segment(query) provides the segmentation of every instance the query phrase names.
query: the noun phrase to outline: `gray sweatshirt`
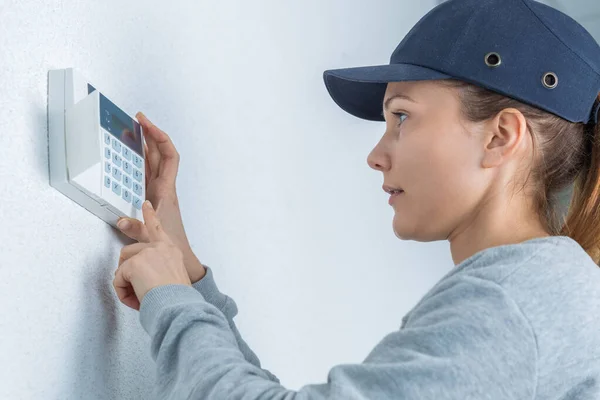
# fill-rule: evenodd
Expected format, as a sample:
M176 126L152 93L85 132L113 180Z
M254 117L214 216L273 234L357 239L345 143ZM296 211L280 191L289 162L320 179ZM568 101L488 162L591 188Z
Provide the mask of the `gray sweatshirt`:
M156 385L154 394L156 399L248 399L437 399L496 399L501 400L520 399L600 399L600 269L578 244L567 236L556 236L489 248L476 253L456 266L434 285L402 319L400 328L386 335L361 363L336 365L330 369L326 382L305 385L297 391L286 389L272 373L262 368L258 358L241 337L233 321L238 310L234 300L218 290L210 266L205 277L192 286L167 285L154 288L145 295L140 307L140 322L151 339L151 354L156 363Z

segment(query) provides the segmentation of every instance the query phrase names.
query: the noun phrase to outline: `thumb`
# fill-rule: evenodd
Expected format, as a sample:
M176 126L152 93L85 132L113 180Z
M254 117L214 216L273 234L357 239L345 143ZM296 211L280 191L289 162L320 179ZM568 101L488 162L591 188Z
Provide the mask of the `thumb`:
M150 242L148 232L145 224L138 220L133 218L121 218L117 223L119 230L127 236L139 242L147 243Z

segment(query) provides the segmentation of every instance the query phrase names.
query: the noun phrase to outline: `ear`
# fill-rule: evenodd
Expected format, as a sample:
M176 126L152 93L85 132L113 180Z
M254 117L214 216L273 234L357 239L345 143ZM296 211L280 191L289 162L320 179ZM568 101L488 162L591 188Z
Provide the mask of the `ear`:
M523 114L518 110L514 108L506 108L501 111L491 120L486 125L484 141L485 148L481 165L485 168L495 167L500 165L517 154L518 150L525 145L528 137L528 130L526 120Z

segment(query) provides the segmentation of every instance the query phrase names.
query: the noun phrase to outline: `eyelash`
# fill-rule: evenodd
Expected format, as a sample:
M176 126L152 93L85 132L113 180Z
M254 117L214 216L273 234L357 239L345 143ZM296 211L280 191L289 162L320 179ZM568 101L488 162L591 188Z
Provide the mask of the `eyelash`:
M396 116L401 119L401 116L405 116L406 118L399 123L399 125L406 120L407 117L408 119L408 115L405 113L400 112L396 113L393 112L392 114Z

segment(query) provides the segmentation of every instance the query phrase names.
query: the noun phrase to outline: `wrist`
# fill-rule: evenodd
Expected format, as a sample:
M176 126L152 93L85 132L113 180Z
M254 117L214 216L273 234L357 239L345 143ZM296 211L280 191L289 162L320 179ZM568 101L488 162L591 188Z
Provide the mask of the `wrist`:
M185 267L188 273L191 283L195 283L200 280L204 277L206 273L206 269L200 262L191 249L192 248L187 248L183 251L184 261Z

